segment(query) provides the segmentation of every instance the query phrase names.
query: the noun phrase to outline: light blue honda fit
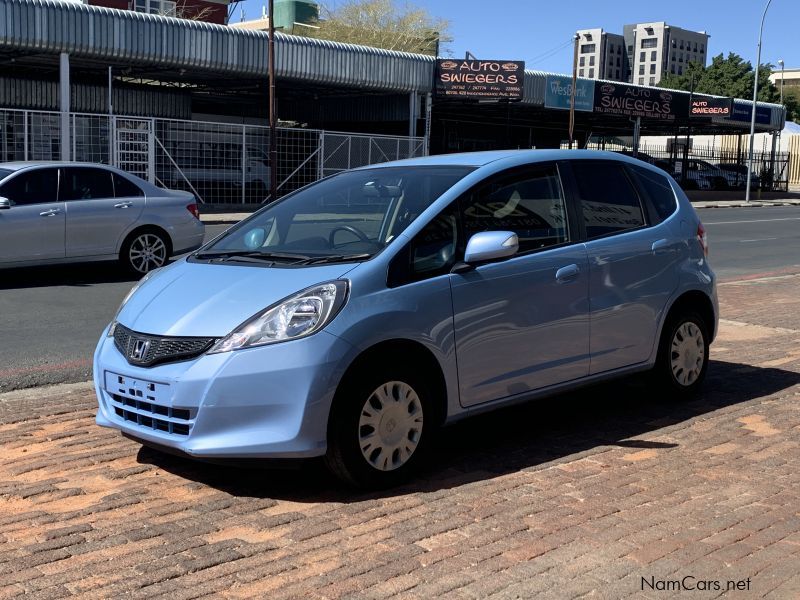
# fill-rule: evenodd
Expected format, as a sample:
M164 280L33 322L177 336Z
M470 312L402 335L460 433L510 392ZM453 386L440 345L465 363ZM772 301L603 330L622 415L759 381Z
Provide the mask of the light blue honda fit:
M665 172L631 158L597 151L491 151L487 152L427 157L350 170L312 184L257 212L189 256L147 275L130 293L99 342L94 361L94 381L99 402L97 421L151 446L201 459L323 457L331 470L344 480L360 486L389 486L414 471L441 426L476 413L633 372L650 371L656 388L676 397L693 393L703 381L718 321L715 277L708 264L705 229L683 192Z

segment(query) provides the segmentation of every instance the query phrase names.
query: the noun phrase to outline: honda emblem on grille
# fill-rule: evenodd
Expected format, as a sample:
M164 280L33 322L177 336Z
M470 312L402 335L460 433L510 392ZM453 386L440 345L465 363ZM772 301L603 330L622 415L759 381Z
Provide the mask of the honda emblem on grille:
M146 356L151 344L151 340L135 340L130 353L130 359L138 361L142 361Z

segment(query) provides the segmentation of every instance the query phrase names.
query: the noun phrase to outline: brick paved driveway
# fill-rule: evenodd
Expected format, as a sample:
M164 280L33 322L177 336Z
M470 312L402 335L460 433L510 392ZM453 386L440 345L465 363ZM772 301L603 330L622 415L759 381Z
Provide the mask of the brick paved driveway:
M438 460L417 483L379 495L358 495L339 488L317 464L295 471L240 470L204 465L160 455L93 424L93 394L84 384L0 395L0 597L148 597L191 598L200 596L337 598L341 597L470 598L675 597L675 581L699 588L685 597L800 598L800 275L722 284L720 288L723 320L703 397L683 405L654 400L640 380L596 387L581 393L475 418L446 431L438 451ZM728 580L737 582L740 589L724 594Z

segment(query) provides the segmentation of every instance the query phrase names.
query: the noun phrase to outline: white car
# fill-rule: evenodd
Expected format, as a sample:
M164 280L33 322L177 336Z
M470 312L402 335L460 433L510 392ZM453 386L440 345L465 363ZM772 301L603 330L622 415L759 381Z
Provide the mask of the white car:
M139 178L112 167L97 164L66 162L0 162L0 268L74 262L118 260L135 274L142 275L165 264L171 256L198 248L203 243L204 227L200 219L195 197L185 192L161 189Z

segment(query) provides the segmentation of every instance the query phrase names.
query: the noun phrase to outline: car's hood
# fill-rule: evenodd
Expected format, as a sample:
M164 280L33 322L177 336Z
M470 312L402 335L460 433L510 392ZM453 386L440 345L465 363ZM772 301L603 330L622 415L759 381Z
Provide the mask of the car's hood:
M226 264L189 263L184 260L156 272L131 297L116 318L123 325L138 332L169 336L223 337L247 319L278 301L313 285L339 278L355 267L352 263L294 268L275 268Z

